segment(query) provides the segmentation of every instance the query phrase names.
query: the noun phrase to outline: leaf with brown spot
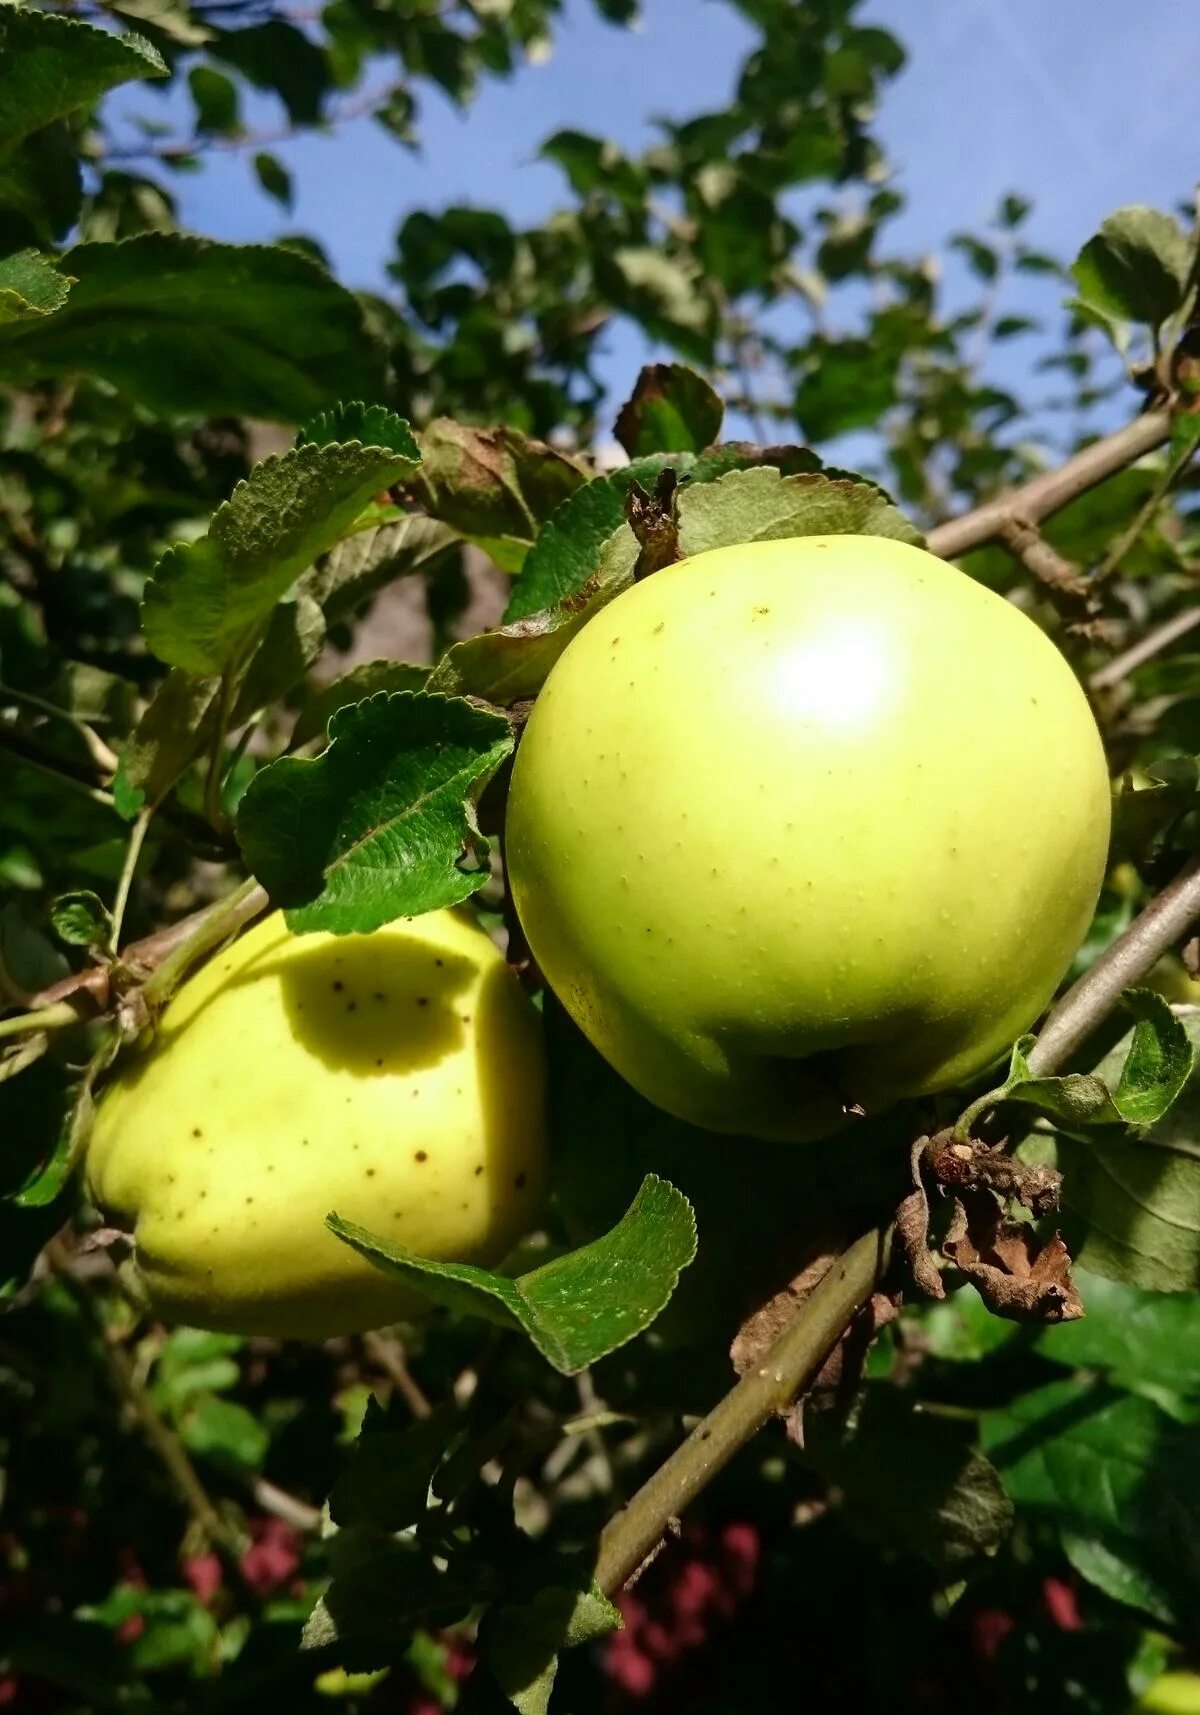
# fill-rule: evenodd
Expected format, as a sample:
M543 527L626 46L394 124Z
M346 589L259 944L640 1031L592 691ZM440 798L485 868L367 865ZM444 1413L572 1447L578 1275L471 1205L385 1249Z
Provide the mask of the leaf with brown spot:
M509 427L479 428L439 417L419 437L423 462L408 488L426 511L481 547L505 572L518 572L541 523L586 480L588 474L574 460L550 446Z

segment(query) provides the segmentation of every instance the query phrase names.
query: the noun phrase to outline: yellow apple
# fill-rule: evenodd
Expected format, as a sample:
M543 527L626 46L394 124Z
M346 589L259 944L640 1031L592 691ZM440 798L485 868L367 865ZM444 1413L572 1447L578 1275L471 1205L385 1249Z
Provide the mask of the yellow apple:
M586 1034L633 1086L666 1111L709 1129L796 1140L825 1135L850 1113L952 1086L988 1065L1044 1009L1084 935L1101 886L1109 838L1110 788L1100 737L1082 689L1050 639L1018 609L928 552L882 538L834 536L772 541L702 552L635 584L590 621L557 662L537 702L517 754L507 817L507 858L517 911L544 976Z
M91 1193L99 1206L132 1223L138 1273L151 1307L168 1319L237 1332L321 1338L380 1325L410 1313L421 1301L327 1231L323 1220L331 1210L424 1256L494 1265L536 1219L545 1181L541 1020L487 935L463 916L442 910L361 936L291 935L280 914L269 916L187 981L166 1009L151 1049L131 1061L101 1100L86 1162Z

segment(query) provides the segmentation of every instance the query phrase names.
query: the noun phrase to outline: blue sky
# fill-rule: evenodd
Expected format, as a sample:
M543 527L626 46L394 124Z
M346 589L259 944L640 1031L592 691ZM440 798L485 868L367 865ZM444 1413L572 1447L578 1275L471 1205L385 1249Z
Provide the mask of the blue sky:
M1170 207L1189 194L1200 172L1193 112L1200 81L1200 28L1192 0L869 0L860 17L892 28L910 51L909 65L886 92L877 128L896 165L908 207L891 228L890 247L944 254L946 236L957 228L978 229L1006 190L1019 190L1035 202L1028 236L1041 247L1069 256L1109 211L1139 200ZM717 0L645 0L645 20L635 33L605 26L586 0L569 0L548 61L525 67L507 83L488 80L464 115L433 90L423 95L421 154L406 152L366 119L274 147L293 174L299 195L291 216L258 192L246 154L211 152L202 172L173 181L185 225L237 241L271 239L289 230L309 231L325 245L341 278L356 286L380 287L397 226L406 211L461 201L499 207L517 222L539 221L564 199L559 171L536 157L539 141L564 125L611 136L633 149L651 140L655 113L683 116L725 103L752 34L733 9ZM645 353L628 331L612 338L604 367L621 393ZM1022 308L1044 309L1058 298L1057 288L1027 284ZM269 127L280 118L264 100L251 122ZM151 105L141 91L119 98L118 107Z

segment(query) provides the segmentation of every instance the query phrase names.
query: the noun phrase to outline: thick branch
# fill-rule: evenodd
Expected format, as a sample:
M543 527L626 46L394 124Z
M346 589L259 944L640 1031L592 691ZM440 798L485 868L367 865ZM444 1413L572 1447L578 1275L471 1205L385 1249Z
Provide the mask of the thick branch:
M1158 895L1053 1008L1029 1056L1030 1069L1039 1075L1058 1071L1110 1013L1124 990L1142 981L1164 955L1173 948L1200 917L1200 859L1195 859Z
M855 1314L870 1297L888 1262L890 1235L875 1230L861 1238L834 1264L807 1298L800 1313L769 1350L760 1367L743 1377L607 1526L601 1536L594 1576L601 1589L610 1594L617 1592L657 1544L669 1524L776 1411L786 1406L816 1371Z
M1168 649L1178 640L1200 625L1200 603L1183 610L1149 632L1093 673L1088 680L1090 688L1095 691L1110 689L1147 662Z
M891 1232L873 1231L857 1241L825 1275L765 1356L760 1367L737 1384L603 1530L594 1577L605 1592L614 1595L657 1545L670 1523L774 1413L801 1391L875 1288L887 1265ZM1111 1012L1124 989L1137 984L1200 916L1200 862L1197 858L1160 894L1054 1008L1028 1058L1037 1074L1056 1073Z
M1120 430L1084 448L1056 470L1046 472L955 519L934 528L926 538L929 550L945 558L955 558L994 540L1011 520L1020 519L1033 526L1093 487L1169 440L1171 420L1169 411L1160 409L1144 413Z

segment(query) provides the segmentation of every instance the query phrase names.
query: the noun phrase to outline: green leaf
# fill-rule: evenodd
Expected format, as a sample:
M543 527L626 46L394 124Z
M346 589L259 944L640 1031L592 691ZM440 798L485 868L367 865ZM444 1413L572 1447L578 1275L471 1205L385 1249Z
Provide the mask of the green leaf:
M560 166L576 194L585 198L598 191L611 196L632 209L641 209L645 195L644 173L610 140L567 129L555 133L540 146L540 155Z
M461 700L406 692L379 695L337 712L329 724L329 747L316 759L283 758L258 773L243 798L238 813L238 836L250 867L297 932L365 933L392 921L463 901L486 881L487 869L464 870L460 863L468 849L480 857L487 850L473 826L473 801L513 747L509 722Z
M632 459L657 452L699 451L716 441L724 414L722 402L708 382L696 372L680 364L655 364L642 368L632 395L619 412L615 427L616 438Z
M87 889L61 895L51 904L50 917L56 934L67 944L85 947L105 947L108 943L112 928L111 914L97 895Z
M1074 1371L1083 1368L1107 1371L1116 1385L1128 1389L1162 1389L1192 1396L1200 1395L1200 1298L1194 1292L1150 1292L1074 1268L1074 1282L1083 1299L1086 1314L1080 1319L1044 1329L1037 1340L1039 1354Z
M586 482L586 473L566 455L511 428L478 428L440 417L420 434L421 467L410 486L425 510L483 548L505 571L518 572L541 523Z
M601 548L598 566L584 586L548 610L464 640L452 646L430 674L429 689L450 694L476 696L503 707L537 695L551 669L574 636L619 592L630 585L640 548L629 527L621 526Z
M200 729L213 707L221 683L218 677L199 677L175 667L160 685L120 753L113 791L117 811L130 821L147 805L155 806L160 803L204 745Z
M685 557L714 548L748 542L814 535L847 533L877 535L919 545L923 540L881 489L863 479L808 473L784 476L776 469L766 466L744 471L732 471L707 484L686 487L678 499L679 546Z
M602 557L614 551L613 534L622 531L628 544L637 544L625 520L626 497L635 481L651 491L662 469L672 468L692 486L714 482L730 471L769 466L788 475L819 469L821 460L806 447L784 446L761 448L746 443L730 442L711 447L698 457L690 453L658 454L635 461L604 478L593 479L562 504L542 528L517 581L504 616L506 623L546 611L582 590L597 573Z
M363 445L388 449L415 467L422 454L408 422L380 404L368 406L361 402L338 403L331 409L320 413L301 427L296 436L296 447L311 444L322 446L357 442Z
M297 748L325 734L329 719L343 707L361 702L382 692L417 692L426 689L430 673L429 666L379 659L358 664L325 686L312 692L305 703L292 733L291 746Z
M188 85L195 105L197 130L204 133L227 134L236 132L239 126L239 106L236 88L230 79L209 65L200 64L192 67L188 74Z
M176 233L149 232L117 243L85 243L68 252L61 266L77 280L64 306L51 315L0 327L0 379L23 386L54 378L97 377L164 416L240 414L275 421L300 421L347 392L374 392L380 383L381 357L365 328L360 303L308 257L281 247L224 245Z
M1094 1073L1049 1077L1031 1075L1026 1056L1035 1038L1023 1036L1013 1047L1009 1074L995 1099L1032 1105L1069 1128L1118 1124L1150 1126L1163 1117L1187 1084L1195 1061L1195 1050L1184 1026L1162 996L1149 990L1134 989L1124 992L1120 1004L1137 1019L1120 1071L1108 1063ZM1110 1090L1106 1077L1116 1077L1115 1087Z
M426 1511L430 1483L453 1441L453 1425L446 1410L440 1410L421 1420L401 1419L399 1413L385 1410L372 1395L368 1400L362 1427L349 1462L339 1474L329 1495L329 1518L341 1529L361 1525L388 1532L405 1530L418 1523Z
M590 481L562 504L542 528L516 582L503 618L507 623L546 611L585 586L596 571L602 548L625 523L625 498L634 481L650 487L662 469L676 461L665 455L640 460L606 477Z
M1102 222L1099 233L1083 247L1071 268L1084 307L1102 316L1158 328L1181 307L1191 264L1190 240L1172 215L1147 207L1136 205L1121 209Z
M1015 1505L1057 1527L1068 1557L1077 1570L1113 1598L1137 1607L1168 1625L1179 1625L1194 1609L1195 1591L1200 1580L1200 1427L1176 1425L1150 1401L1103 1386L1082 1387L1073 1378L1016 1397L1007 1408L983 1414L982 1441Z
M269 1431L250 1410L234 1401L223 1399L209 1393L202 1393L193 1399L178 1420L179 1433L190 1452L202 1456L219 1456L251 1470L261 1469L271 1441Z
M273 91L282 99L292 125L316 126L320 121L322 101L331 83L330 67L323 48L295 24L272 17L265 22L228 30L216 29L209 50L213 56L230 65L258 88Z
M848 1430L834 1413L810 1413L806 1419L804 1457L842 1496L840 1512L857 1533L880 1546L918 1556L945 1573L962 1567L981 1556L994 1553L1011 1528L1014 1512L995 1469L972 1445L961 1425L924 1413L918 1403L889 1384L871 1384Z
M409 458L390 450L353 443L326 445L307 444L261 462L218 510L205 537L172 548L161 558L143 596L142 624L149 645L162 660L199 674L221 674L245 648L249 638L303 571L345 533L374 494L411 468Z
M276 156L268 152L260 151L253 156L253 166L256 177L263 191L290 212L294 203L294 189L292 176Z
M72 282L35 250L27 249L0 259L0 327L12 322L38 318L58 311L65 302Z
M673 1293L681 1270L693 1260L696 1248L695 1220L686 1198L667 1182L650 1173L621 1221L605 1236L513 1280L472 1265L433 1262L330 1214L327 1223L332 1231L376 1265L438 1302L457 1310L523 1329L549 1363L562 1374L573 1375L631 1340L653 1321Z
M543 1588L527 1603L507 1602L490 1607L479 1629L480 1653L508 1700L523 1715L547 1715L560 1651L597 1641L623 1625L620 1610L603 1594L593 1580L588 1589L574 1589L556 1585Z
M417 514L358 530L334 546L304 578L299 587L320 602L330 623L350 616L381 589L401 577L432 572L446 554L458 548L458 534L445 525Z
M168 68L157 50L139 35L120 35L24 6L0 5L0 154L49 124L93 103L108 90L128 80L168 75Z

